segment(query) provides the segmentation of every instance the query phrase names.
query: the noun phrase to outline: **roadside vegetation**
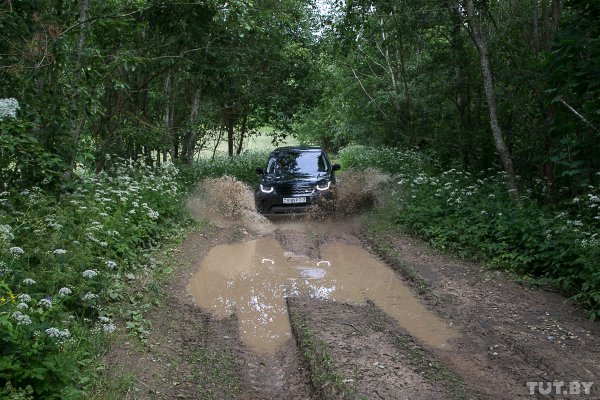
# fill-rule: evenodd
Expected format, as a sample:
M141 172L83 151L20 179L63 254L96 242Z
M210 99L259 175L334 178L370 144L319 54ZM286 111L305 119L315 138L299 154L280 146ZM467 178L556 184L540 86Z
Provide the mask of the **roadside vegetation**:
M459 168L442 169L436 159L413 150L351 146L340 151L339 157L343 165L360 169L376 167L393 175L392 183L387 187L390 197L384 208L376 211L385 216L377 220L392 221L397 227L426 239L437 249L453 251L463 257L484 261L491 266L506 269L530 278L536 284L558 288L583 304L593 318L600 317L600 274L598 270L600 219L600 186L589 186L587 193L548 206L540 201L547 188L542 181L533 182L530 189L520 195L518 202L513 201L506 190L503 173L490 171L470 171Z
M103 371L99 356L113 331L120 329L143 341L149 329L144 319L141 297L144 290L160 291L159 276L170 273L171 268L152 257L153 251L191 223L185 209L183 200L194 184L207 177L229 175L250 182L255 178L254 166L264 163L264 153L249 153L233 159L220 155L213 161L203 160L182 171L171 164L163 164L158 169L122 160L111 160L112 168L96 175L79 170L71 188L59 198L36 187L15 192L6 191L0 194L0 339L3 351L0 360L0 377L5 382L0 390L1 398L11 398L31 391L34 398L57 399L80 398L93 388ZM149 275L150 279L142 290L138 287Z
M258 1L195 0L183 3L158 0L66 1L0 1L0 356L0 399L86 399L103 368L99 357L114 330L123 329L143 341L147 329L142 310L147 304L132 287L160 291L160 276L167 276L172 267L158 263L152 253L191 224L182 199L205 178L232 177L250 185L258 180L253 168L263 165L267 153L259 148L293 138L338 154L344 168L376 169L393 176L384 209L376 211L391 229L399 228L427 239L433 246L522 275L533 284L556 287L584 305L592 319L600 317L600 91L598 1L371 0L318 2L302 0ZM352 214L376 201L366 191L353 199L357 207L341 207ZM353 183L368 182L369 172Z
M17 192L2 192L0 202L0 274L2 294L0 309L0 339L3 351L0 360L0 377L4 382L0 391L3 398L10 398L11 394L4 392L9 382L16 388L32 388L36 398L79 398L94 383L98 357L107 335L116 330L115 319L124 320L131 327L136 326L138 316L125 309L111 307L111 303L129 300L132 284L157 266L148 252L185 223L186 217L180 201L181 187L177 180L177 169L167 164L157 170L121 161L115 161L114 170L95 174L81 173L71 191L62 195L60 199L35 187Z

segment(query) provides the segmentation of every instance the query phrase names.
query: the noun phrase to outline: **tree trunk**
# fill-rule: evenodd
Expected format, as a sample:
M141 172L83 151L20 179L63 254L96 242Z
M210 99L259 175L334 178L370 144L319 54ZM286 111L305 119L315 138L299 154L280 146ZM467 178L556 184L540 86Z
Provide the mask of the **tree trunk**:
M218 135L216 139L212 154L212 156L211 160L214 161L216 154L217 149L221 141L223 132L221 127L219 127L219 130Z
M188 124L188 128L184 136L182 148L182 158L183 162L187 163L191 163L193 159L195 149L196 141L196 131L194 127L194 124L198 115L200 106L201 88L197 87L194 91L192 104L190 112Z
M174 99L173 92L173 75L170 70L165 78L164 91L166 100L163 119L165 130L165 142L168 146L168 150L171 154L172 161L175 157L174 142L173 131L174 107L173 103ZM163 149L163 162L167 161L166 157L167 149Z
M533 32L532 45L535 53L537 54L540 50L540 44L539 21L539 0L533 0Z
M490 124L496 149L500 157L505 171L507 175L507 184L510 197L514 200L518 200L519 196L518 187L516 181L516 176L512 159L509 149L505 142L498 120L495 93L493 83L493 77L490 64L487 43L481 27L476 19L473 3L473 0L467 0L466 5L466 9L468 18L470 35L474 42L479 53L483 79L484 89L489 111Z
M234 122L233 111L229 111L227 118L226 125L227 123L227 135L228 149L228 153L229 157L232 157L234 153Z
M77 67L78 71L81 68L85 39L87 11L89 7L91 0L80 0L80 12L79 19L80 29L78 42L77 47Z
M238 144L238 146L236 152L237 155L240 155L243 148L243 143L246 135L247 127L248 116L246 113L243 118L242 125L240 132L240 138Z

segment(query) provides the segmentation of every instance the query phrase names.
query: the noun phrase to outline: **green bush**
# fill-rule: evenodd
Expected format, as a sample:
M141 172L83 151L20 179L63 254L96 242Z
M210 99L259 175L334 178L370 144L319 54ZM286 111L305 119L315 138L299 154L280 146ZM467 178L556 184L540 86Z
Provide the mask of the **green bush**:
M141 263L148 262L140 257L142 249L151 248L186 219L177 169L168 164L156 169L120 161L112 171L93 175L81 172L75 180L74 190L60 199L35 187L17 192L0 192L0 398L15 396L31 386L35 399L66 399L85 398L85 391L92 383L83 366L90 365L96 356L105 337L116 328L110 302L127 297L128 275L138 272Z
M249 184L258 183L259 177L254 170L258 167L265 167L269 152L265 151L248 151L239 156L229 157L225 155L217 155L214 160L207 158L201 158L190 165L182 166L179 180L184 187L192 188L202 180L206 178L214 178L229 175Z
M432 162L412 150L352 146L339 154L345 165L361 168L373 166L394 175L396 183L392 200L389 205L391 217L399 225L428 240L437 248L450 250L469 258L483 260L493 265L535 278L538 282L554 285L583 303L590 311L591 319L600 316L600 245L598 236L600 231L600 187L588 187L589 191L584 197L576 198L554 207L541 205L533 199L533 187L516 203L509 198L502 174L489 171L474 173L454 169L442 171Z

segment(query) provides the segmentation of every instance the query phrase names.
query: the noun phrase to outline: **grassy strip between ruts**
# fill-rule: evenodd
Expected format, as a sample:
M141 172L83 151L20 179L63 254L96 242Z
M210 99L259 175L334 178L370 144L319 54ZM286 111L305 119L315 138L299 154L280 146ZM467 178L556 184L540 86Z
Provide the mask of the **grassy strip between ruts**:
M364 226L362 237L385 262L401 272L404 277L414 283L420 294L430 293L431 289L428 282L424 279L409 265L403 261L398 249L393 246L390 236L397 232L397 226L387 219L384 210L376 208L363 218Z
M355 389L344 382L343 378L338 372L334 361L330 353L326 343L318 339L309 325L305 317L298 311L291 308L288 303L288 309L292 331L297 343L299 349L304 359L308 366L310 379L313 386L321 399L326 399L354 398L355 393Z

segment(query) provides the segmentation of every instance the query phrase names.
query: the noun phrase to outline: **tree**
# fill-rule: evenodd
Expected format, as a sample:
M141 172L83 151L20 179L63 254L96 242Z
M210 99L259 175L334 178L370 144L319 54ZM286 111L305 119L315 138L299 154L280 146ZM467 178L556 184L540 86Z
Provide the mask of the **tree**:
M483 83L490 116L490 123L495 145L501 159L506 174L509 193L512 199L517 201L519 194L516 179L516 175L511 155L503 136L501 128L498 121L496 97L494 89L493 76L491 68L487 40L481 26L482 22L478 16L473 5L473 0L467 0L464 4L468 19L469 33L478 51L480 60L483 79Z

